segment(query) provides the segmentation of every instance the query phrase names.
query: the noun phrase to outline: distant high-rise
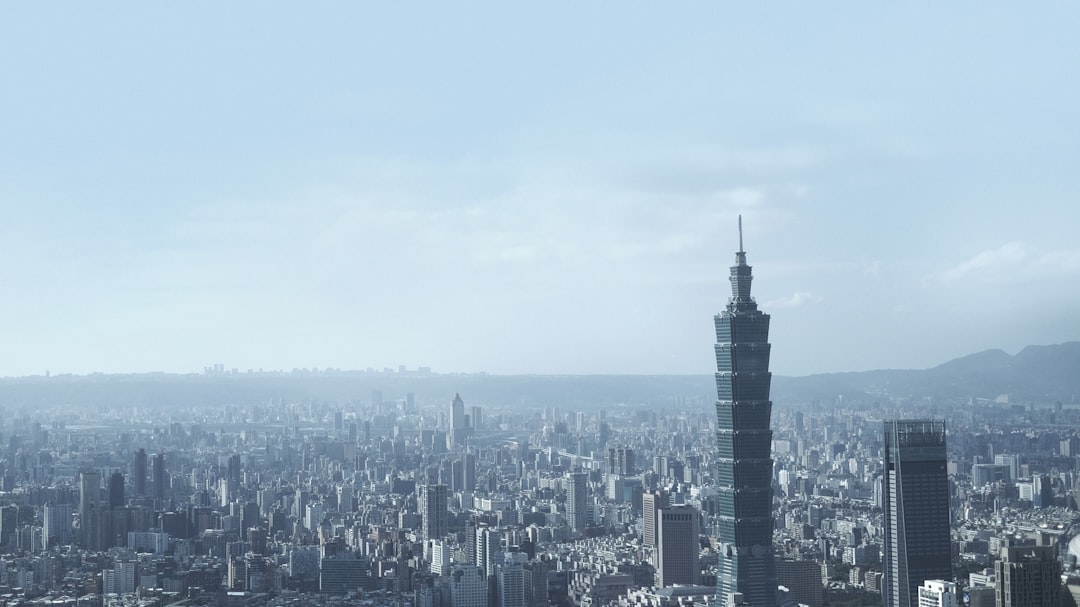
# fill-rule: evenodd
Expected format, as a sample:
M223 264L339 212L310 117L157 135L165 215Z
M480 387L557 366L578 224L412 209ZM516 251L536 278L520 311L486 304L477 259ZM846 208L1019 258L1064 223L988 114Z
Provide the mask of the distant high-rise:
M699 513L693 506L673 506L659 510L657 518L657 549L656 580L658 586L665 587L677 584L693 585L698 583L699 573Z
M658 518L660 510L669 506L669 497L667 493L662 491L647 491L642 494L642 509L643 513L642 530L642 540L644 545L650 547L656 547L658 535L657 532L658 522Z
M732 294L724 311L715 316L717 374L717 467L719 499L718 524L719 558L717 580L718 601L723 602L737 593L754 607L776 607L777 580L773 542L771 430L770 371L769 315L760 311L751 295L752 269L747 263L743 248L740 217L740 247L730 271Z
M884 422L884 505L885 547L882 587L885 607L918 607L919 587L927 580L952 580L948 483L946 465L946 436L944 420L889 420Z
M133 475L133 487L136 497L144 497L146 494L146 485L148 468L147 467L148 462L146 450L140 447L135 455Z
M566 506L567 510L567 521L573 530L582 531L586 528L587 520L587 478L584 473L577 472L568 474L566 478L567 482L566 486L567 496Z
M430 556L431 544L432 540L443 538L448 532L448 498L446 485L422 485L420 496L420 502L422 533L425 554Z
M125 504L125 498L124 475L119 472L115 472L110 475L109 479L108 490L109 508L113 509L122 508Z
M501 532L486 526L481 526L476 528L475 533L475 551L474 562L487 576L491 576L495 575L499 555L501 546Z
M464 445L469 432L469 428L467 422L465 414L465 406L460 394L456 394L451 404L450 427L450 448L455 449Z
M465 566L457 565L450 570L449 579L451 602L452 606L483 607L488 607L488 585L486 573L477 567L469 565Z
M526 554L518 552L507 552L504 556L504 560L499 568L498 577L499 607L528 607L525 598L525 565L528 559Z
M635 473L634 450L625 447L621 448L608 448L607 472L608 474L624 476L631 475Z
M153 476L152 481L153 493L152 497L157 500L164 500L167 484L165 462L164 456L161 452L153 456L152 463L152 470Z
M46 545L54 541L60 545L66 545L71 543L73 539L72 528L73 508L71 504L46 504L43 509L43 534L45 538Z
M1012 546L1001 549L1001 560L995 563L996 583L996 607L1036 607L1049 606L1056 607L1062 604L1061 563L1058 561L1055 548L1047 546Z
M94 535L96 525L95 514L100 507L101 497L101 478L98 472L81 472L79 479L79 513L81 533L84 544L88 542L89 538Z

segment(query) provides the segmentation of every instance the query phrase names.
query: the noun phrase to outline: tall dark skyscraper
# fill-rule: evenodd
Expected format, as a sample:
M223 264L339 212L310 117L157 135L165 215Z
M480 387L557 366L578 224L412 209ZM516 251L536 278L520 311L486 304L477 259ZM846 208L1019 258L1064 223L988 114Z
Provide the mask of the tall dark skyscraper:
M147 465L148 461L145 449L141 448L135 453L135 458L133 476L133 486L136 497L144 497L146 493Z
M725 310L715 317L718 400L716 404L718 453L717 475L720 500L718 538L720 546L719 569L717 579L717 603L723 607L731 593L738 592L754 607L776 607L777 579L773 542L771 430L770 372L769 315L760 311L751 295L752 268L746 262L746 254L743 249L740 217L740 247L736 255L736 264L729 269L732 294Z
M587 524L587 474L579 472L567 473L566 480L566 487L567 499L566 503L567 521L574 531L585 531Z
M152 497L157 500L164 500L167 484L164 454L158 453L153 456L152 461L152 481L153 493Z
M885 547L882 588L885 607L917 607L919 603L918 588L927 580L952 580L945 424L943 420L886 420L884 424L884 499Z
M1001 549L1001 559L995 563L997 582L995 589L997 607L1032 607L1048 605L1057 606L1062 604L1063 585L1061 581L1062 566L1058 560L1055 547L1047 546L1012 546Z
M111 509L122 508L125 504L125 492L124 477L122 473L118 472L113 472L109 478L108 488L109 508Z

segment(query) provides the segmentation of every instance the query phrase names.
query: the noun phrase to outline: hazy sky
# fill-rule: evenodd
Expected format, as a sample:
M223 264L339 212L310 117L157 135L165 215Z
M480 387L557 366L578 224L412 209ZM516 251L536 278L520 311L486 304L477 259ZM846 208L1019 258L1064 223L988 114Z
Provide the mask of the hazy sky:
M240 368L432 366L435 370L505 373L708 373L714 368L712 315L724 307L741 212L758 303L772 315L773 371L782 374L931 366L973 351L1080 340L1080 3L790 3L748 8L739 3L261 2L4 3L0 12L0 375L103 371L196 371L216 362Z

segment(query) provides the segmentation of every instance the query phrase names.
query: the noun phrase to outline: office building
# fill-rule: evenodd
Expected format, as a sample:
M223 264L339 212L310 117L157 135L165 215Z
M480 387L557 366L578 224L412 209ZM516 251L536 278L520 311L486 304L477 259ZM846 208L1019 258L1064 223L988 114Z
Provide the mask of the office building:
M480 526L475 529L475 554L474 563L481 568L486 576L491 576L495 575L499 555L501 551L502 534L498 530L485 526Z
M717 431L718 536L719 550L717 597L738 596L755 607L775 607L777 587L773 541L771 430L770 372L769 315L760 311L751 295L752 269L743 250L740 218L740 247L730 271L732 293L725 310L715 316L716 343Z
M59 545L67 545L73 542L72 522L74 510L72 504L46 504L43 508L43 529L46 545L53 543Z
M451 450L455 450L464 446L469 433L469 428L466 419L465 410L465 406L460 394L456 394L451 404L450 427L449 437Z
M587 477L584 473L576 472L567 474L566 490L567 494L566 506L567 512L567 522L574 531L584 531L587 525Z
M156 500L163 501L165 497L168 482L166 475L165 459L163 453L158 453L153 456L152 463L152 486L153 492L152 497Z
M528 559L524 553L516 552L506 552L503 562L499 568L498 579L499 607L527 607L525 596L525 574L524 567Z
M697 585L700 570L699 561L699 513L693 506L675 506L660 509L657 518L657 544L656 579L658 587L668 587L676 584L685 585Z
M778 584L788 589L787 599L794 602L811 607L822 607L824 596L821 567L818 562L809 560L799 561L778 560L776 563Z
M108 485L108 492L109 508L113 509L122 508L125 504L125 483L123 474L119 472L115 472L110 475Z
M996 583L996 607L1058 607L1062 600L1061 564L1058 560L1055 548L1048 546L1012 546L1002 548L1000 560L995 563Z
M548 600L548 577L549 567L545 561L534 560L525 564L524 569L525 603L526 607L547 607L549 603Z
M477 567L469 565L456 565L450 570L449 579L451 602L452 607L488 607L488 588L487 575Z
M642 494L642 510L643 514L642 523L642 540L644 546L656 548L657 544L657 538L658 516L660 510L669 506L669 495L663 491L647 491Z
M918 607L957 607L957 588L954 582L942 580L926 580L918 590Z
M919 603L919 587L927 580L952 580L948 483L946 465L946 443L945 424L943 420L886 420L884 424L884 504L885 560L883 570L883 594L885 607L916 607Z
M421 487L420 500L420 512L425 555L430 559L431 541L443 538L448 532L448 501L447 487L443 485L425 485Z
M142 497L146 496L147 467L148 461L146 450L140 447L135 455L133 474L133 489L136 497Z

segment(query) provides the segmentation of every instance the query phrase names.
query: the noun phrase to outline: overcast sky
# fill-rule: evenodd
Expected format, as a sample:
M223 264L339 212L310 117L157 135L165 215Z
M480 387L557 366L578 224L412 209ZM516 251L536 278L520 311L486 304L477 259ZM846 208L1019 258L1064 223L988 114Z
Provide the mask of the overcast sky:
M0 375L148 371L194 372L214 363L245 369L412 367L499 373L708 373L714 369L712 316L725 305L741 212L757 302L772 315L773 372L788 375L881 368L923 368L973 351L1080 340L1080 3L790 3L748 8L733 2L669 3L261 2L4 3L0 16Z

